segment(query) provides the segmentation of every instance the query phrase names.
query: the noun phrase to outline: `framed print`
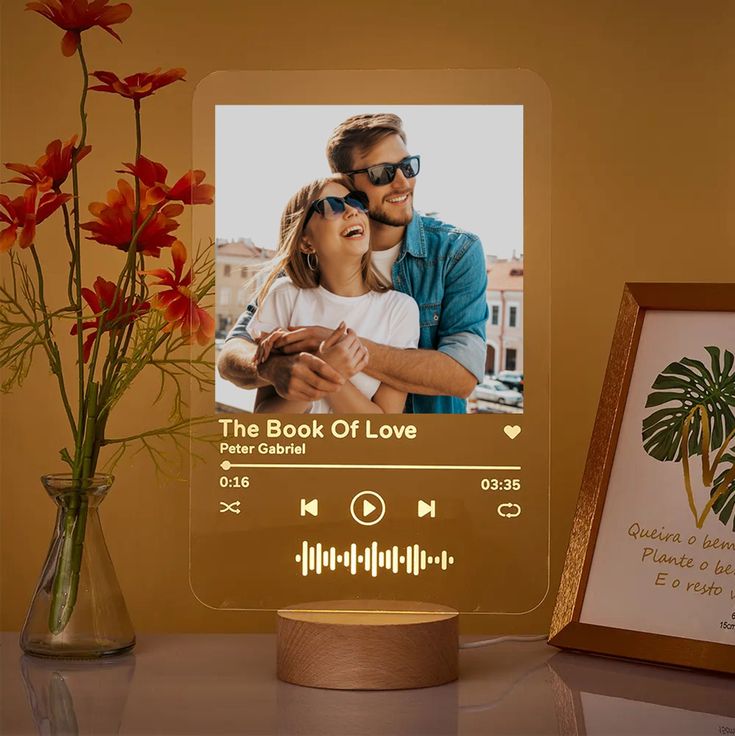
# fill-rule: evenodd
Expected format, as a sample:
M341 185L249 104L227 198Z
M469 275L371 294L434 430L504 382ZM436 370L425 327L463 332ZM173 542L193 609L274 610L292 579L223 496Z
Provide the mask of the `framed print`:
M735 284L626 284L622 300L550 634L550 643L557 647L735 674Z

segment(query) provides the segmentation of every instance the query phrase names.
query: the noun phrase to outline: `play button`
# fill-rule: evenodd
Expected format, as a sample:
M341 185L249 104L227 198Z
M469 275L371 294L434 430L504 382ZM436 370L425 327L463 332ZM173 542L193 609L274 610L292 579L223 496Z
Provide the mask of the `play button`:
M358 523L365 526L371 526L380 522L383 518L385 514L385 503L382 497L377 493L373 491L366 490L356 494L351 501L350 510L353 519Z

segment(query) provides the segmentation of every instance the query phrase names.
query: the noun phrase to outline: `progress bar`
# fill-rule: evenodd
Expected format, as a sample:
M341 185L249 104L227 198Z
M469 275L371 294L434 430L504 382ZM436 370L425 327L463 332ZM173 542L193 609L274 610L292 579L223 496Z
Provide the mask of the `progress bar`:
M292 469L298 468L321 469L377 469L400 470L484 470L507 471L520 471L522 466L474 465L407 465L403 464L397 465L369 464L335 464L327 463L323 464L283 463L233 463L225 459L220 466L224 471L234 468L269 468Z

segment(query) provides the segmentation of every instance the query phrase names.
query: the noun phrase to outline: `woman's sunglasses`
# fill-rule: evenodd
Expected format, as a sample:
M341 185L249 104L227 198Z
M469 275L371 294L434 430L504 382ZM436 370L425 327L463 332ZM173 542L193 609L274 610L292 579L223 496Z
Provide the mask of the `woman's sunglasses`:
M362 169L346 172L349 176L359 173L367 173L370 181L373 185L379 186L389 184L394 180L397 171L399 168L407 179L413 178L418 175L420 168L420 156L416 155L407 157L395 164L387 163L379 164Z
M315 211L326 219L333 219L343 214L347 206L357 209L363 212L367 212L368 208L368 197L364 192L358 191L353 191L344 197L328 196L317 200L312 203L309 208L303 226L305 228Z

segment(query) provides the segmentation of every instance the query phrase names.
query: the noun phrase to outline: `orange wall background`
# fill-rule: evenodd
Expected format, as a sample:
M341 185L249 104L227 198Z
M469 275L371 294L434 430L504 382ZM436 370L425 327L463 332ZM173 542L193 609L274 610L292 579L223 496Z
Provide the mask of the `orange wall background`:
M727 1L638 0L519 2L472 0L345 3L231 0L130 0L135 13L117 29L124 40L122 46L97 28L83 35L89 67L124 74L178 66L187 68L187 84L178 83L143 102L144 143L152 157L167 163L173 176L191 163L191 101L195 83L217 69L528 68L547 82L552 102L551 218L552 238L552 591L557 584L624 281L728 281L735 272L735 97L735 4ZM104 531L137 631L236 631L272 629L273 615L211 611L194 600L188 585L188 492L186 480L160 482L145 457L128 457L117 467L115 487L101 509ZM55 513L38 480L40 474L62 469L56 452L65 442L63 417L43 362L38 358L24 387L0 398L0 626L6 630L19 630L47 549ZM4 0L0 17L0 161L33 162L52 138L67 138L77 130L78 59L61 57L61 31L14 0ZM119 162L134 158L132 107L113 96L93 93L88 98L93 154L86 162L82 209L114 185ZM50 278L50 301L65 291L66 247L58 237L58 224L45 232L41 255ZM157 425L166 423L166 404L150 409L152 383L127 398L124 413L115 423L115 434L133 430L136 416L145 411ZM496 617L482 628L508 632L546 630L554 595L525 619ZM87 274L108 273L117 261L112 248L93 248Z

